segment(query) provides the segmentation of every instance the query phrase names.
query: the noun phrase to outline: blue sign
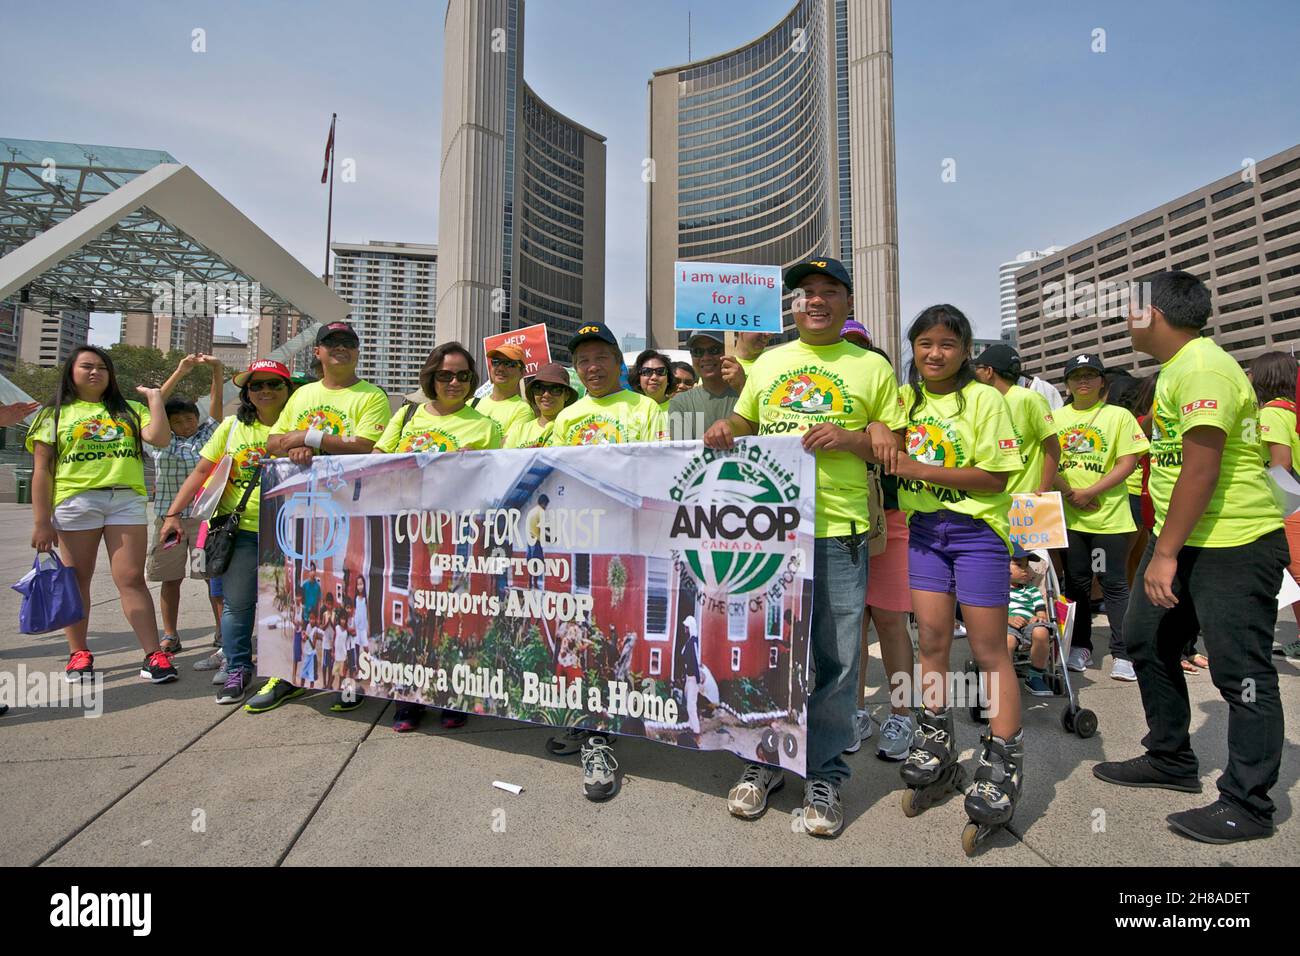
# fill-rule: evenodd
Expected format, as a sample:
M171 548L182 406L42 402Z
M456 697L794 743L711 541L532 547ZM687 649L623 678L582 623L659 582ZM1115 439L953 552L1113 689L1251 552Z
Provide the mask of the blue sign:
M705 330L721 332L759 332L780 333L782 329L781 306L781 268L776 266L697 262L675 262L675 330Z

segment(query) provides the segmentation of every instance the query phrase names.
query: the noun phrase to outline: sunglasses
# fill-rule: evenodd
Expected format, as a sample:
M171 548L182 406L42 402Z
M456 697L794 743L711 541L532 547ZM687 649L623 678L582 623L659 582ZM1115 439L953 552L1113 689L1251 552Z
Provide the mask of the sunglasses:
M690 349L690 354L693 358L712 357L719 357L723 355L724 350L720 345L706 348L694 348Z
M642 368L639 373L641 377L662 377L667 375L667 369L663 368Z
M523 363L512 360L493 357L490 361L492 367L497 368L524 368Z
M542 383L538 383L533 386L534 394L539 393L562 396L569 390L566 386L558 384Z
M359 342L351 339L345 339L329 338L322 342L318 347L322 347L328 349L337 349L339 348L352 350L359 348Z
M264 390L277 390L287 388L288 383L282 379L266 380L248 383L247 388L250 393L257 392Z
M446 384L456 381L463 383L469 383L472 378L472 374L469 370L453 371L448 371L440 370L434 373L434 377L435 381Z

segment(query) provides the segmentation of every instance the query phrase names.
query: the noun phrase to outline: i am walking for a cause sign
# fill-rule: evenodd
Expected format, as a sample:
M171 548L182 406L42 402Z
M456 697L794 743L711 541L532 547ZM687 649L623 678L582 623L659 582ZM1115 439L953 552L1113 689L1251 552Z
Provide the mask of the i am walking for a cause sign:
M675 262L675 330L745 331L781 333L781 268L776 266L747 265L701 262Z
M508 345L514 345L523 349L525 366L524 375L529 376L535 375L539 367L551 361L546 326L541 323L486 337L483 342L485 355L495 349Z

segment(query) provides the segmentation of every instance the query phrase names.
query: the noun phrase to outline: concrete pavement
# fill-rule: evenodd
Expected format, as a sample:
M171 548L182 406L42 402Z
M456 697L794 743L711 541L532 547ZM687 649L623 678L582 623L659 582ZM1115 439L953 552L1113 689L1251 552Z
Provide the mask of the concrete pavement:
M1300 667L1278 659L1288 731L1280 782L1274 791L1280 830L1270 839L1227 848L1196 844L1169 831L1164 814L1209 802L1226 756L1226 707L1204 673L1190 678L1194 739L1207 792L1200 796L1108 787L1090 775L1093 762L1136 755L1144 724L1137 686L1112 682L1097 668L1084 675L1081 701L1100 716L1099 735L1085 742L1060 730L1061 701L1025 697L1026 791L1011 829L992 838L974 860L964 858L958 841L965 817L957 798L910 820L902 816L897 766L876 760L870 743L848 758L854 774L844 791L847 826L838 840L820 841L792 830L792 813L801 803L802 782L790 775L764 818L749 824L729 817L723 799L740 766L729 754L685 752L643 740L621 739L614 750L625 775L621 794L602 806L583 799L577 758L549 758L542 748L548 729L472 716L464 730L444 731L431 719L409 736L391 733L392 705L374 700L348 715L328 714L330 695L305 696L263 716L216 705L209 674L192 671L193 662L207 655L211 620L202 583L188 581L183 587L181 681L158 688L138 680L141 652L123 617L104 561L92 591L91 648L105 680L104 716L90 720L71 708L14 708L0 723L0 865L440 864L444 865L524 863L834 865L1293 865L1300 860L1300 828L1291 817L1300 786L1296 744ZM20 596L6 587L0 597L0 672L60 673L68 653L62 635L31 637L15 633ZM0 574L12 583L30 567L30 508L5 503L0 509ZM973 762L978 729L961 713L957 731L967 767ZM872 655L872 705L885 715L879 658ZM491 786L497 779L525 787L516 797ZM968 650L957 640L952 660L959 668ZM1288 614L1278 634L1295 634Z

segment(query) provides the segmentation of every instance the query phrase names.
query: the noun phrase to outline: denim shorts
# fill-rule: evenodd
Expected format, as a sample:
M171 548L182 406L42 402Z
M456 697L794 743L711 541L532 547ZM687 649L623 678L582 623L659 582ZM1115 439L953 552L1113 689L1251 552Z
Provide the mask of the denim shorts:
M959 603L975 607L995 607L1007 605L1010 587L1009 552L1007 545L985 521L963 514L946 510L933 513L915 512L909 523L909 582L912 590L942 593L956 593Z

